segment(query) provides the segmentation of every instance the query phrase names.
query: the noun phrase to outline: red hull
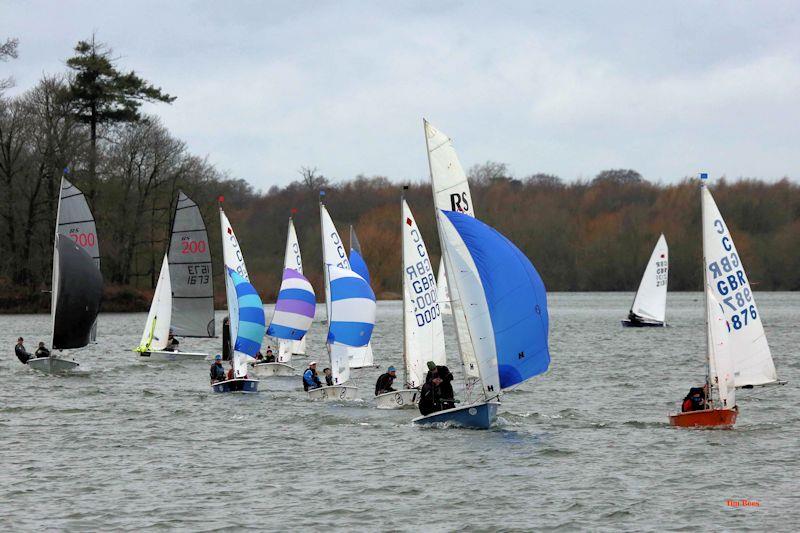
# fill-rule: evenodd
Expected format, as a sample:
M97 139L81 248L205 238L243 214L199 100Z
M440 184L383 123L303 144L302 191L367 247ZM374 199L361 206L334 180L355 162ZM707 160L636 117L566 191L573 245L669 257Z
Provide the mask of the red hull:
M670 425L677 427L722 428L732 428L736 421L738 410L730 409L709 409L711 410L693 411L670 415Z

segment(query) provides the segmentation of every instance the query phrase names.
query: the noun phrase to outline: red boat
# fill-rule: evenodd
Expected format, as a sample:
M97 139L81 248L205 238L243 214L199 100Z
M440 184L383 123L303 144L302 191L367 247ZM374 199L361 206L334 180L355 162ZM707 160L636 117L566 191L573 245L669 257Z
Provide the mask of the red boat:
M728 429L732 429L736 421L739 409L734 407L733 409L709 409L697 411L691 411L675 414L669 416L671 426L680 427L713 428Z

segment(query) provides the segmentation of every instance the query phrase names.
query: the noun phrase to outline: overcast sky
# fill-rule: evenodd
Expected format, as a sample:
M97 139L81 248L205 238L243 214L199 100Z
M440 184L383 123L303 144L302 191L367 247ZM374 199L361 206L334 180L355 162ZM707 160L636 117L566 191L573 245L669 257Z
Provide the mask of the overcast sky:
M8 71L16 78L19 90L31 87L43 73L62 72L76 42L97 32L98 39L112 46L123 69L132 69L179 99L173 104L150 107L191 150L261 189L295 180L299 166L316 166L329 178L340 179L360 174L386 176L396 181L427 177L422 116L453 138L464 167L488 160L506 162L517 177L544 171L566 179L587 178L606 168L635 168L650 180L673 181L705 169L713 176L800 177L800 2L673 2L533 2L368 1L354 2L171 1L68 1L28 2L0 0L0 35L20 38L20 58L0 66L0 78Z

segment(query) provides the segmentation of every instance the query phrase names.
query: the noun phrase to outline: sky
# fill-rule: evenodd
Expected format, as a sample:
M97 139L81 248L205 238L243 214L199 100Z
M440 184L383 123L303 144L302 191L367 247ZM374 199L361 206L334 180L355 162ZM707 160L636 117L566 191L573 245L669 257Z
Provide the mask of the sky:
M19 37L19 59L0 65L0 77L15 76L17 92L32 87L44 73L62 72L76 42L93 34L113 48L121 70L133 70L178 99L171 105L147 106L195 154L208 157L219 168L264 190L296 180L300 166L314 167L334 181L359 175L383 175L395 181L424 179L428 173L422 124L423 116L452 138L464 168L490 160L506 163L517 178L543 171L569 180L590 178L608 168L634 168L651 181L673 182L705 170L712 176L800 179L800 2L750 1L597 2L593 1L283 1L61 1L39 2L0 0L0 38Z

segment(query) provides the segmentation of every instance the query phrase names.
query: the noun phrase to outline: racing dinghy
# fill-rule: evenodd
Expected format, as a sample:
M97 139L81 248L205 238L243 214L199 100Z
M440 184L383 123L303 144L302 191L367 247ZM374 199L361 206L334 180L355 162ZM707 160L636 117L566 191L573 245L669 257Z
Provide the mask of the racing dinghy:
M666 326L665 317L668 277L668 248L665 236L661 234L651 255L628 315L627 319L622 321L623 327L661 327Z
M316 308L316 300L312 285L302 274L292 268L285 268L283 278L272 320L267 331L267 335L279 339L282 344L290 346L292 342L298 342L303 340L313 321ZM289 365L291 358L291 352L279 352L277 362L268 362L258 361L252 365L254 373L260 377L283 376L291 376L295 374L295 369Z
M381 409L393 409L416 408L420 394L420 389L425 382L427 371L426 363L433 360L436 365L445 365L446 360L443 327L440 305L437 300L437 285L426 247L414 217L405 199L401 198L401 204L403 299L403 329L404 333L403 356L405 375L404 388L375 396L376 408Z
M58 208L56 231L54 239L51 299L51 312L52 332L50 356L29 359L27 363L33 369L48 373L64 373L76 369L79 365L76 361L63 358L57 351L86 347L96 336L96 323L103 291L103 281L99 266L99 251L95 223L87 202L82 192L65 178L62 178Z
M350 349L364 347L369 343L374 326L376 311L375 294L363 278L351 270L332 265L327 265L325 279L330 291L331 312L329 316L326 345L329 355L333 381L333 385L307 390L309 399L334 400L353 400L357 398L358 388L350 384Z
M242 253L233 230L221 206L220 207L221 231L223 243L223 255L225 271L226 300L230 319L229 325L232 345L232 378L212 383L212 391L220 393L257 393L259 380L250 378L247 373L249 363L254 362L262 342L266 328L265 315L262 302L256 290L248 281L248 276Z
M172 226L170 242L158 282L140 345L135 350L143 360L164 361L187 360L205 360L210 354L175 349L167 351L169 332L178 337L210 338L215 336L212 265L207 230L199 208L186 194L179 190ZM154 315L158 315L158 325L153 323Z
M464 405L431 413L415 418L412 422L418 425L452 425L486 430L495 422L500 393L546 371L550 361L548 342L549 323L545 287L538 273L525 255L510 241L494 229L475 218L468 210L471 205L465 179L450 139L425 121L424 125L437 215L437 224L465 384L466 400ZM443 203L462 210L441 209ZM430 384L423 386L424 395Z
M678 427L733 428L739 412L736 402L736 389L750 389L754 387L784 384L778 378L754 295L743 265L728 228L706 184L707 176L704 172L700 177L703 259L703 274L706 315L706 353L707 369L703 408L669 415L670 425Z

